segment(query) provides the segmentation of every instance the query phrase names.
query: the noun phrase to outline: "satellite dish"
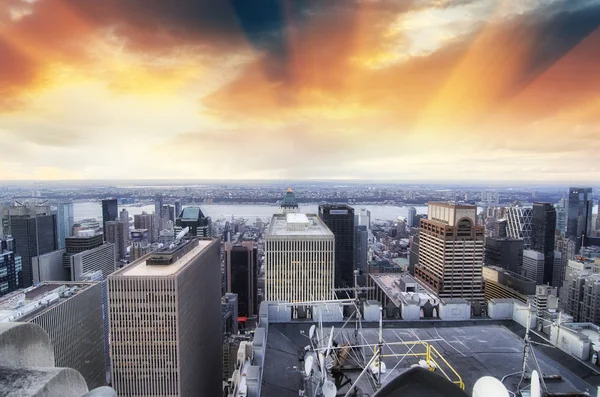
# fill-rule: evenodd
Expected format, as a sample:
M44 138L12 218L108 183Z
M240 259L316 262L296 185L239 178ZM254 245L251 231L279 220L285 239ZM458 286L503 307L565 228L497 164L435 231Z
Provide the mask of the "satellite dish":
M476 381L473 390L472 397L509 397L508 391L504 385L497 379L493 377L489 376L484 376Z
M309 330L309 338L312 339L314 335L316 328L316 326L314 325L312 325Z
M305 374L307 377L310 376L310 375L312 371L314 361L314 357L311 355L310 355L306 357L305 362Z
M15 309L19 308L24 300L25 300L26 296L24 293L21 293L11 298L8 303L10 309Z
M189 231L190 230L189 226L181 230L181 232L177 235L175 240L178 241L182 239Z
M540 380L538 372L534 370L531 375L531 397L541 397L541 391Z
M322 393L324 397L336 397L337 393L337 389L335 385L332 381L326 380L322 387Z

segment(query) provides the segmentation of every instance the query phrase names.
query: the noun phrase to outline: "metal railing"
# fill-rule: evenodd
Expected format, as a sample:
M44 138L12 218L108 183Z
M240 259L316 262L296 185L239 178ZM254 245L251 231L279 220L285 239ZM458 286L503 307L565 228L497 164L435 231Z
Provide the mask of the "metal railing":
M405 353L382 354L382 357L423 357L431 371L439 370L447 380L455 384L464 390L465 386L461 377L458 373L439 352L436 348L427 342L421 341L411 341L409 342L396 342L388 344L396 346L400 345L409 346L413 346ZM415 345L420 345L424 347L425 352L412 352Z

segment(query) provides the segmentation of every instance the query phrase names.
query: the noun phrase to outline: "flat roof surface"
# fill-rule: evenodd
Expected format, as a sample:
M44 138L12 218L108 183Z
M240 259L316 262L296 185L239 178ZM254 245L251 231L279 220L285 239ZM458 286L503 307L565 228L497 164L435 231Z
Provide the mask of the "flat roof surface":
M386 325L383 330L383 336L385 341L384 354L394 354L407 353L410 348L405 345L389 345L394 342L428 341L448 362L458 373L465 384L465 390L468 395L472 395L472 389L476 381L483 376L492 376L498 379L521 370L524 346L523 339L503 325L428 326L424 324L422 328L402 328L402 324ZM297 397L299 388L303 383L303 374L299 371L294 371L292 367L303 368L303 363L298 360L299 353L308 343L307 335L312 322L304 323L276 323L269 326L262 385L261 397ZM546 381L550 392L563 393L588 390L593 396L597 389L570 371L574 368L569 363L570 357L554 348L549 356L543 349L534 348L538 360L543 373L549 375L558 374L563 377L563 381ZM408 369L423 357L406 357L396 366L402 357L384 357L388 372L382 375L383 384L387 384L396 376ZM376 344L378 340L378 328L363 328L361 344ZM349 324L335 339L339 345L354 340L354 324ZM363 377L358 385L367 395L374 395L368 377ZM504 383L509 389L514 391L519 381L519 376L506 378ZM360 373L360 370L342 370L353 382ZM331 324L324 324L324 332L326 341L331 329ZM373 354L373 348L364 348L367 361ZM420 354L424 348L421 344L417 347L411 352ZM346 394L348 387L338 390L338 395ZM333 331L335 336L342 324L338 324ZM374 323L363 323L363 327L374 326ZM558 360L554 354L561 354Z
M138 262L134 262L117 273L120 276L131 276L154 277L173 275L183 268L197 255L204 250L207 246L211 244L213 240L198 240L198 245L187 253L174 263L169 265L147 265L147 259L151 259L151 254L143 257Z
M267 237L272 236L333 236L333 234L325 224L317 215L311 214L275 214L272 218L267 235ZM288 230L287 219L287 215L299 215L304 217L294 217L290 219L302 219L306 218L309 223L308 229L298 231L292 230ZM293 222L297 224L302 222Z
M297 213L290 213L286 214L286 221L289 223L311 223L306 215L307 214Z
M74 288L77 293L83 291L97 283L93 282L68 282L45 282L37 286L15 291L0 298L0 321L7 318L17 315L18 312L22 312L24 308L31 304L42 300L47 296L53 293L59 293L68 288ZM27 310L25 314L16 317L13 321L27 321L32 318L71 298L69 297L60 297L49 304L38 305L34 310ZM25 294L24 299L20 308L15 307L11 307L11 303L15 303L14 297Z

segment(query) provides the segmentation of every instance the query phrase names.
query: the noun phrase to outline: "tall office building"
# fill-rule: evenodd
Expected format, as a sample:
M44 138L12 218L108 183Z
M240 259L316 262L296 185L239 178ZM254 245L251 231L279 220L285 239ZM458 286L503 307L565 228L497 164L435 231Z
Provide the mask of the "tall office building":
M415 272L415 268L419 262L419 235L417 234L410 237L409 254L409 271L410 275L414 276Z
M147 229L149 233L150 242L152 243L158 241L158 235L156 235L155 221L155 217L151 214L147 214L145 211L140 214L134 215L134 229Z
M124 208L120 211L119 216L119 220L128 224L129 224L129 212Z
M584 238L591 235L591 227L593 207L592 192L592 188L586 188L573 187L569 188L566 237L567 237L575 242L575 252L578 254L584 242Z
M103 281L107 276L113 273L116 269L116 245L112 243L105 243L100 246L81 252L70 255L64 255L67 257L69 265L69 272L71 281L80 281L84 280L86 274L97 271L101 271Z
M428 220L421 220L419 235L419 262L415 269L415 276L438 293L440 298L462 298L472 302L477 301L483 303L484 299L484 292L482 288L482 269L484 257L484 226L477 226L477 206L440 203L429 203Z
M334 263L334 235L320 218L315 215L308 215L296 213L274 214L265 237L265 300L278 301L300 302L331 299L334 295L333 291L335 274Z
M102 201L102 208L103 228L104 238L107 242L106 223L110 221L114 221L118 219L118 204L117 199L106 199Z
M182 204L180 200L176 200L174 203L175 213L175 217L174 224L175 222L177 217L181 214L182 208Z
M370 231L371 229L371 211L367 209L363 208L362 208L358 210L355 210L355 226L366 226L367 230Z
M78 232L76 236L68 237L65 242L65 246L66 254L74 254L82 252L93 249L102 245L103 243L103 235L98 233L98 234L93 230L83 230Z
M205 216L200 208L201 207L185 207L182 211L176 222L177 230L180 230L189 226L189 235L193 237L208 237L212 236L211 219Z
M359 225L355 227L355 253L354 257L355 261L355 265L354 268L359 270L361 273L365 273L367 268L368 246L368 240L369 236L367 226L365 225Z
M154 214L155 212L155 216L160 217L163 206L163 198L162 194L156 194L154 199L155 209Z
M540 285L544 284L545 266L545 257L543 253L538 251L530 250L523 250L523 275L528 278L535 280L536 284Z
M410 207L408 210L407 223L408 227L416 227L418 226L415 221L417 211L415 207Z
M23 287L23 278L21 257L15 254L14 239L10 238L3 239L0 239L0 296L2 296Z
M299 206L293 192L291 188L288 188L280 204L280 212L284 214L289 213L295 213L299 212Z
M556 209L549 203L541 203L537 202L533 204L531 229L532 227L531 250L537 251L543 254L545 262L543 270L543 277L542 284L552 284L554 269L555 236L556 228Z
M566 232L567 220L567 209L558 204L554 206L556 210L556 234L559 235L564 236Z
M589 260L581 259L579 260L570 260L566 268L564 281L560 293L560 303L562 310L573 317L573 322L589 322L600 326L600 270L596 264Z
M239 316L246 317L255 317L258 313L258 298L257 294L258 290L258 260L257 249L252 241L247 241L239 244L225 243L224 247L225 251L226 292L238 295L238 308Z
M519 239L488 237L485 241L485 266L496 266L518 274L520 273L523 259L523 240Z
M524 242L524 249L530 249L531 245L531 232L532 212L532 208L524 208L518 205L516 206L508 207L506 211L507 229L507 236L514 239L521 238Z
M318 215L335 236L335 288L354 287L354 209L348 205L342 204L325 204L319 206Z
M106 380L101 288L99 283L48 282L40 284L22 291L15 292L0 299L0 322L9 321L35 323L42 327L48 335L54 351L55 366L60 367L72 368L80 372L90 389L106 385ZM13 306L15 301L22 301L18 307Z
M123 222L119 221L110 221L106 223L105 236L107 242L115 244L116 258L117 262L125 259L127 254L127 239L128 231L127 224Z
M493 237L500 238L504 238L508 237L507 230L507 223L506 219L499 219L495 221L494 222L494 226Z
M108 293L113 387L120 396L152 395L161 396L220 396L222 392L222 361L220 240L193 239L178 244L174 247L158 250L139 259L108 277Z
M32 258L55 250L57 249L57 221L56 214L52 214L49 206L16 206L5 208L3 214L3 223L8 230L4 235L12 235L15 246L15 254L21 257L22 262L23 280L23 287L28 287L32 285L33 281Z
M161 219L169 220L175 223L176 219L175 207L172 205L165 204L162 208L161 213Z
M496 266L484 266L482 272L485 285L485 299L487 303L492 299L516 299L524 303L527 303L533 300L536 294L536 284L535 280L530 279L521 275Z
M58 249L63 249L65 246L65 239L73 234L74 218L73 203L62 203L57 205L57 239Z
M600 232L600 198L598 201L598 212L596 220L596 225L595 227L596 231Z

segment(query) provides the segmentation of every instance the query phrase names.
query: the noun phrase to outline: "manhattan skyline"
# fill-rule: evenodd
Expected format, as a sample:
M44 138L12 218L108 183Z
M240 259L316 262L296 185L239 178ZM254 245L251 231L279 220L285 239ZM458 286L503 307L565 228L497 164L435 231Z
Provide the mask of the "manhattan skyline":
M382 179L432 181L518 181L592 183L600 179L600 167L595 160L600 146L600 0L563 1L508 1L500 0L418 1L355 0L346 2L269 0L258 5L242 1L148 1L8 0L0 5L0 176L0 180L141 179L291 179Z

